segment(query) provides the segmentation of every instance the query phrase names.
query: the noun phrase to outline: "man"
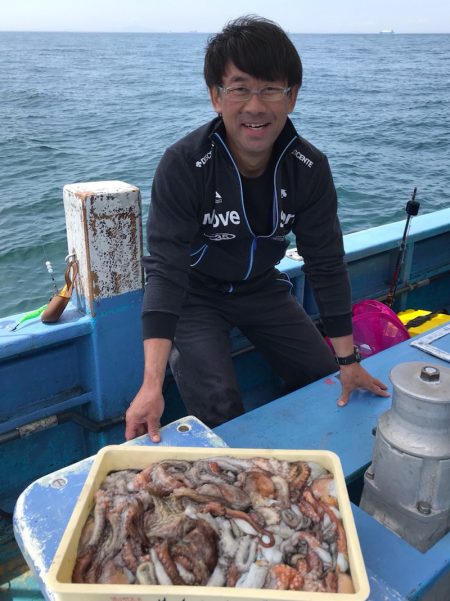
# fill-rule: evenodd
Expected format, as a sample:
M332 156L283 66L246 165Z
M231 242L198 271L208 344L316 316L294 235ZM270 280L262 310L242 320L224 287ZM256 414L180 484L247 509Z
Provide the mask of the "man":
M188 412L213 427L244 412L231 358L229 332L237 325L292 390L336 371L338 364L323 338L290 291L290 281L275 268L289 246L285 236L292 230L305 263L304 269L312 285L324 328L333 344L340 366L342 393L337 404L346 405L352 390L361 387L381 396L388 396L385 385L372 377L361 367L354 353L351 320L351 295L337 210L336 193L326 156L298 135L287 115L293 111L302 79L302 66L298 53L286 34L273 22L257 17L244 17L228 24L221 33L209 40L205 57L204 74L216 118L167 149L155 173L148 223L148 256L143 259L147 277L143 308L143 324L145 363L143 384L127 412L127 440L147 432L154 442L160 442L159 427L164 405L162 386L168 360Z

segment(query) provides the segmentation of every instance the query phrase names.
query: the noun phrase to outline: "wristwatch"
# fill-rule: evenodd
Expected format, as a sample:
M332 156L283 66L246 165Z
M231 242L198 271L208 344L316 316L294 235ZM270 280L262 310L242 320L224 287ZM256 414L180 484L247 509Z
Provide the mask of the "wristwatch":
M354 350L352 354L344 357L341 357L335 356L336 362L340 365L350 365L354 363L358 363L361 361L361 357L357 346L354 346Z

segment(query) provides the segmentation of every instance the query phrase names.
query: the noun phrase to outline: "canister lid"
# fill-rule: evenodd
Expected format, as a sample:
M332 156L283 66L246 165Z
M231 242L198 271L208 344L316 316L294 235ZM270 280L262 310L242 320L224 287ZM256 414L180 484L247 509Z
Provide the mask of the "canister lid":
M390 378L395 388L411 397L431 402L444 403L450 403L450 369L444 366L434 364L430 362L405 362L397 365L390 371Z

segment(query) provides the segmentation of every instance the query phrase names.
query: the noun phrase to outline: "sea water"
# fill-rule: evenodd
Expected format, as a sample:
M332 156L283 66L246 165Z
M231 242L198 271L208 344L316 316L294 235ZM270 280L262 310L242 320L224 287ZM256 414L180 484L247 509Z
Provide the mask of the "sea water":
M148 208L152 178L165 147L214 116L202 75L204 49L208 34L0 33L0 317L35 308L45 303L55 290L44 263L51 260L57 287L62 287L67 248L62 193L63 186L68 183L118 179L140 187L146 212ZM405 205L417 185L421 214L449 206L450 171L450 35L313 35L291 34L304 65L304 82L292 119L300 134L328 155L338 193L340 218L345 233L405 218Z

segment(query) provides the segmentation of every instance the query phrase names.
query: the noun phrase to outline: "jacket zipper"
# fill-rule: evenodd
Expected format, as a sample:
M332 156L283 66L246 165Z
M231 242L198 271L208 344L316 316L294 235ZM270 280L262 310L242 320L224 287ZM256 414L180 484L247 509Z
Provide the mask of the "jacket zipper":
M199 263L202 259L207 249L207 245L205 244L190 254L191 259L197 256L195 255L199 255L197 258L194 263L190 263L190 267L193 267Z
M277 228L279 219L278 198L276 187L276 176L280 162L289 148L297 138L295 135L287 144L282 152L281 152L274 169L274 177L273 181L274 189L274 223L272 232L267 235L257 236L253 231L248 221L245 209L242 186L242 182L239 170L226 144L219 134L216 132L212 135L219 140L229 157L233 165L237 175L240 191L240 196L242 211L247 227L253 238L250 250L248 264L248 268L243 280L247 280L249 277L253 268L254 256L256 249L258 236L260 238L269 238L273 235Z

